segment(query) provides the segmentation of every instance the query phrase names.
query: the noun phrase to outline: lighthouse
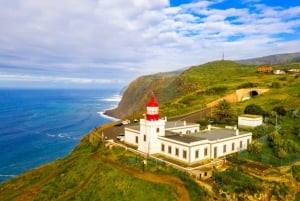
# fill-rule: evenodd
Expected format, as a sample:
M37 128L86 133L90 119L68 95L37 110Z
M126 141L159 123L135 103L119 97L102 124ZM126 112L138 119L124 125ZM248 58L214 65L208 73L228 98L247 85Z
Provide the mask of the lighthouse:
M140 119L140 133L138 141L139 146L139 150L145 153L151 154L156 153L158 152L160 147L158 141L158 137L160 136L164 136L165 134L165 120L159 119L159 105L155 99L155 95L151 95L150 99L146 106L146 114L144 119Z

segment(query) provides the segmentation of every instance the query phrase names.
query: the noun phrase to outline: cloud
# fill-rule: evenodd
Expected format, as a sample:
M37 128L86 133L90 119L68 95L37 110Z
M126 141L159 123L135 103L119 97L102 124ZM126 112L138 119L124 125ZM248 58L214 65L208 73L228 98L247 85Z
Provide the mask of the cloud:
M234 6L224 6L225 2L221 0L194 1L173 7L171 7L168 0L84 0L66 0L62 1L56 0L8 0L0 7L0 71L24 80L34 77L48 75L55 77L60 77L56 82L71 82L71 79L60 79L66 77L84 77L92 82L96 82L95 76L103 81L109 76L126 83L133 79L138 75L171 70L205 62L220 59L224 47L226 59L243 59L271 54L300 51L299 47L294 44L299 44L300 22L300 6L271 6L258 1L245 1L241 4ZM49 77L45 77L45 83ZM22 78L22 74L27 75Z
M116 83L120 82L120 81L112 79L94 79L90 78L74 77L59 77L45 76L29 75L13 74L9 74L1 73L0 76L0 82L8 81L21 82L38 82L57 83L66 83L85 84L109 84Z

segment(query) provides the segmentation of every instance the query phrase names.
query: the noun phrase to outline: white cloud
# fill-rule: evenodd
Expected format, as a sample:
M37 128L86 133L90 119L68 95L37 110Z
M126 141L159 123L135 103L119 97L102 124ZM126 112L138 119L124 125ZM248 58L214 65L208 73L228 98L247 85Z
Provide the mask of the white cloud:
M119 83L119 81L118 80L110 79L94 79L90 78L72 77L63 77L47 76L27 75L15 74L11 74L1 73L0 76L0 83L4 81L13 81L18 82L22 81L29 82L33 82L62 83L67 83L86 84L106 84Z
M0 71L5 66L14 66L27 75L39 73L43 73L63 77L60 73L69 73L71 77L84 76L93 80L95 76L105 79L110 72L120 80L124 76L123 82L127 82L140 74L172 70L221 58L223 46L226 52L225 57L232 59L243 59L253 57L286 52L300 51L295 43L300 44L298 40L283 38L290 35L294 38L299 38L300 20L300 7L273 7L254 1L251 7L219 8L218 4L222 0L210 1L197 1L170 8L169 1L165 0L84 0L60 0L5 0L0 9L0 65ZM57 82L67 81L58 78ZM6 73L15 73L12 69Z

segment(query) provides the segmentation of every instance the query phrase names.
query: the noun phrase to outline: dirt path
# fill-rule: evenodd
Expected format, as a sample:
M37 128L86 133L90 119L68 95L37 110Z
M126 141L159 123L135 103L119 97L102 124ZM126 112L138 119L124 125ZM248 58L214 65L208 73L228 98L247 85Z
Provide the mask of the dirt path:
M178 200L190 201L190 197L189 193L185 187L185 185L183 181L178 178L174 176L168 175L158 175L148 172L141 172L122 166L122 165L110 160L106 159L102 159L104 162L133 176L140 179L156 183L168 184L173 186L176 190L178 196Z

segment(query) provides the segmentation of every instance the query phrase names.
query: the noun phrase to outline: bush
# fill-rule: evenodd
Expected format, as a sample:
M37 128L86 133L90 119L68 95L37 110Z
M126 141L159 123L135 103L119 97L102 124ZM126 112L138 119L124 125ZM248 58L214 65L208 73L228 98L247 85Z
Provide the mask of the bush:
M262 150L262 144L255 140L251 142L248 146L247 151L252 154L257 154L261 152Z
M286 112L287 112L284 108L283 106L277 106L272 109L272 110L276 112L278 115L285 116Z
M288 155L286 151L282 148L279 148L277 151L276 155L278 155L276 156L282 159L287 157Z
M207 89L205 92L206 95L220 95L225 93L227 89L227 87L223 86L217 86L219 87L215 87Z
M261 107L255 104L253 104L246 106L246 108L244 110L244 114L253 114L260 115L264 115L265 112L264 111Z
M248 82L246 83L244 83L238 86L237 88L239 89L246 88L250 88L257 87L257 84L256 83Z
M255 127L252 132L253 136L254 139L259 138L268 134L274 132L274 127L265 125L262 125Z

